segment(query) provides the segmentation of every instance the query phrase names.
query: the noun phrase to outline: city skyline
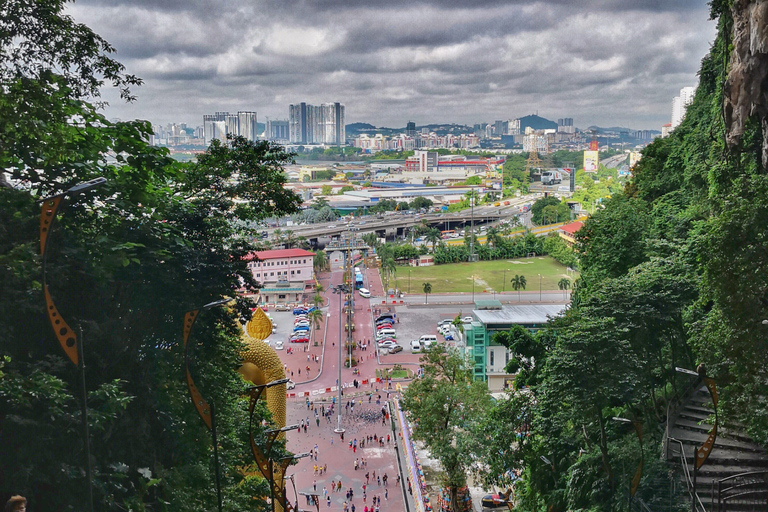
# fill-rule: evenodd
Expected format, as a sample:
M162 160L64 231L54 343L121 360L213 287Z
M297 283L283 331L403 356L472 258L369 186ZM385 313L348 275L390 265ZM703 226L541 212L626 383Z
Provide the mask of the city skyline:
M452 0L394 1L382 6L334 0L319 5L269 0L246 4L223 0L204 2L100 0L81 0L67 9L76 20L89 25L117 49L115 57L146 82L134 90L138 98L134 104L123 104L112 90L104 91L108 117L149 119L154 125L180 121L195 127L207 112L256 110L260 121L288 118L288 105L303 102L320 105L330 98L346 105L346 123L367 122L378 126L401 127L410 119L420 125L451 122L469 125L537 113L550 120L569 116L580 129L592 125L656 129L669 122L671 101L683 87L697 85L700 62L707 53L715 32L705 0L689 0L676 2L638 1L565 0L554 5L522 1L481 0L470 7Z

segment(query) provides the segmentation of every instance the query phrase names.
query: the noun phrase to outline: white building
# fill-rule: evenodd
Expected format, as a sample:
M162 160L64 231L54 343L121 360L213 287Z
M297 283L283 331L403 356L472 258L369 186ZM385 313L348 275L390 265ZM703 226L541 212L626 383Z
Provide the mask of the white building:
M295 303L304 302L314 289L315 281L313 262L314 253L301 249L283 249L277 250L258 251L250 255L248 267L256 281L262 283L261 294L261 304Z
M696 87L685 87L680 90L680 95L674 98L672 104L671 129L673 129L680 125L685 115L688 106L693 100L696 91Z

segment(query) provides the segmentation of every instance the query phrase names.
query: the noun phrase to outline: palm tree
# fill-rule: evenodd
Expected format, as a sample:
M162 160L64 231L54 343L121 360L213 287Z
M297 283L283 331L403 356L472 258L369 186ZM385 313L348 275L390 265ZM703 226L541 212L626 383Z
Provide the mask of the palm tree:
M317 284L316 282L315 289L316 293L320 294L321 293L326 290L325 289L324 286L318 282Z
M316 293L313 298L313 303L316 308L319 308L323 306L325 301L324 297L319 293Z
M567 278L561 278L558 282L558 288L564 292L564 297L568 296L566 290L570 289L571 285L571 281Z
M291 230L286 230L282 233L285 237L285 243L288 249L292 248L293 245L296 241L296 237L295 233Z
M327 268L328 264L327 256L325 252L320 250L315 253L313 260L313 265L316 273L324 270Z
M488 228L486 235L487 240L487 244L496 247L498 246L499 230L496 226L492 226Z
M314 332L320 329L320 325L322 320L324 316L323 312L318 309L316 309L308 313L308 318L315 328L311 333L314 341Z
M396 269L395 263L393 258L387 258L382 264L382 272L385 278L386 286L388 288L390 276L395 273Z
M426 239L428 243L432 243L432 249L434 254L436 244L441 240L441 235L440 231L436 228L430 228L426 235Z
M424 283L423 284L423 290L425 294L425 304L428 303L428 294L432 292L432 287L431 283L427 282L426 282Z
M283 231L279 228L278 228L273 231L273 237L275 241L275 244L278 245L282 244L283 240Z
M300 247L304 249L308 249L310 245L309 242L306 237L302 236L299 236L296 240L297 243Z
M380 245L376 233L371 232L365 234L361 237L364 243L371 247L375 249Z
M527 283L527 281L524 275L515 275L511 280L512 286L515 291L518 291L518 299L520 302L520 289L525 290Z

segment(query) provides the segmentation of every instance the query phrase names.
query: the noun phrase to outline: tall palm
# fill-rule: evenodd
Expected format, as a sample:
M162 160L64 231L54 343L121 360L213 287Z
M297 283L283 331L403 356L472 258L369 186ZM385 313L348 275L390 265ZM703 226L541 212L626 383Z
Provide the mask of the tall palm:
M558 288L564 292L564 297L567 297L567 292L565 291L571 288L571 281L567 278L561 278L558 282Z
M518 291L518 299L520 302L520 289L525 290L527 283L527 281L524 275L515 275L511 280L512 286L515 291Z
M325 289L324 286L318 282L317 284L316 282L315 289L316 293L320 294L321 293L326 290Z
M308 313L308 318L315 328L311 333L314 338L315 332L320 329L320 324L323 319L324 315L322 311L318 309L316 309Z
M487 240L487 244L496 247L498 246L499 230L496 226L492 226L488 228L486 235Z
M431 283L427 282L425 282L422 287L425 294L425 304L428 303L428 294L432 292L432 287Z
M316 273L325 270L328 265L327 254L321 250L316 252L313 258L313 265Z
M292 248L293 245L296 241L296 237L295 233L291 230L285 230L283 233L285 240L286 248Z
M432 243L432 249L434 253L435 247L437 243L441 240L441 235L440 231L436 228L430 228L426 235L426 239L428 243Z
M325 302L324 298L320 293L316 293L314 296L312 301L314 306L317 308L319 308L323 306Z
M296 242L300 247L304 249L308 249L310 245L309 242L306 237L302 236L298 236L296 240Z
M367 245L377 250L379 243L376 233L370 232L372 233L367 233L362 236L362 240Z
M393 258L387 258L382 264L382 272L385 278L387 288L388 288L389 282L390 277L395 273L396 266Z
M278 228L273 231L273 236L276 245L279 245L283 243L283 236L284 238L283 231L279 228Z

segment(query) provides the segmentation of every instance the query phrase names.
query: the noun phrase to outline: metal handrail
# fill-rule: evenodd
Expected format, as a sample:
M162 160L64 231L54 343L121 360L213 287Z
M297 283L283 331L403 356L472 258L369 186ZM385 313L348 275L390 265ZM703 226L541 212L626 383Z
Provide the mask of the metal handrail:
M687 490L692 500L698 503L697 509L701 512L706 512L706 508L704 506L693 485L691 474L685 454L683 442L675 438L668 437L668 441L675 442L680 445L680 452L681 466L683 469Z

